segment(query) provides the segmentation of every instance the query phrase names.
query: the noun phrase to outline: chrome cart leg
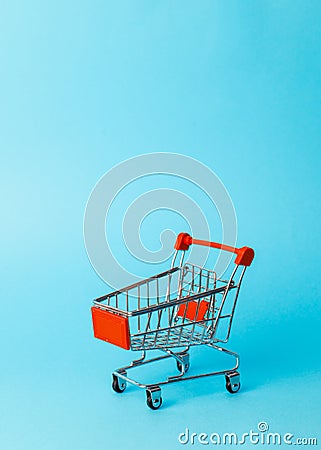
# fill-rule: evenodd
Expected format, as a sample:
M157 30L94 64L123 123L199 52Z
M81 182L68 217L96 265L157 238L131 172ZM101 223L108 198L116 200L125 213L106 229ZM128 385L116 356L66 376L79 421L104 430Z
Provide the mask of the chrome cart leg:
M146 351L144 350L143 349L141 357L135 360L134 359L130 365L131 366L133 367L138 365L142 364L145 359L146 355Z
M233 394L237 393L240 389L241 385L240 380L240 374L237 370L239 366L239 355L236 353L222 347L220 347L214 344L209 345L219 351L223 352L232 356L235 358L236 362L235 367L228 371L225 371L225 374L226 388L229 393Z
M239 356L237 353L227 349L214 344L208 344L208 346L217 350L221 352L225 353L234 357L235 359L235 365L233 368L225 372L232 372L237 370L239 366Z

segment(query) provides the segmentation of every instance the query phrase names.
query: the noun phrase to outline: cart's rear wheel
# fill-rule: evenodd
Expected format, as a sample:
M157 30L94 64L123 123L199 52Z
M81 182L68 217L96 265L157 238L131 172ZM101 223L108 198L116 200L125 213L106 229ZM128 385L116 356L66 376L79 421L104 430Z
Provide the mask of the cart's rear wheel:
M156 387L150 388L146 390L146 394L147 398L146 403L147 401L147 406L153 410L156 410L160 408L162 404L161 390L158 386Z
M124 392L127 386L127 384L125 380L121 378L114 374L112 374L112 379L113 377L112 384L112 388L115 392L120 393ZM126 372L122 372L122 374L127 375L127 373Z
M177 361L177 368L179 372L182 372L182 365L181 363ZM190 367L190 363L188 363L184 365L185 369L185 373L187 373L187 371L188 371Z
M177 368L179 372L182 372L183 366L184 368L184 374L185 372L186 374L190 367L190 362L189 353L181 353L176 355L182 359L182 364L180 361L176 361L177 365Z
M227 374L225 375L226 383L226 388L229 393L233 394L237 393L240 389L241 385L240 380L240 374L237 372L232 372L234 373Z

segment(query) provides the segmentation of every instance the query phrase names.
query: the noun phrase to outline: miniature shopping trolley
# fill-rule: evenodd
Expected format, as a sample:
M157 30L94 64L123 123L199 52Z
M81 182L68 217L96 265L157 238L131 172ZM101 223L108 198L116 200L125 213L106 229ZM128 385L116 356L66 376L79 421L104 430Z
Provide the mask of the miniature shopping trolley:
M240 389L239 358L238 354L218 345L228 341L237 300L243 277L247 267L251 265L254 255L254 250L248 247L236 248L222 244L195 239L186 233L181 233L177 236L171 269L96 299L92 308L93 329L95 337L128 350L141 351L143 355L126 366L112 372L112 389L121 394L126 388L127 382L146 390L147 404L153 411L162 405L161 386L170 383L217 375L225 375L227 392L235 393ZM225 280L218 278L214 271L189 263L184 263L184 255L192 243L235 253L236 257L229 277ZM235 359L234 367L224 370L198 374L186 375L190 367L189 348L198 345L205 345L231 356ZM131 378L126 374L129 370L145 364L162 360L170 357L175 360L178 372L164 380L153 384L144 384ZM159 350L163 354L147 359L145 353L150 350Z

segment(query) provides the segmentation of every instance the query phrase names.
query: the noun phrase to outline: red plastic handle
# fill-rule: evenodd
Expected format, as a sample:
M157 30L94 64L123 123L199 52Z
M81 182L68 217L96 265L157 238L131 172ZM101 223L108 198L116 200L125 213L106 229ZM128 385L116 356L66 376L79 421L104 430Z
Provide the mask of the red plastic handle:
M180 233L177 237L176 241L174 246L176 250L188 250L190 245L193 244L211 247L231 252L236 254L235 264L240 265L246 266L250 266L253 260L254 256L254 251L252 248L248 247L237 248L223 244L202 240L195 239L191 237L188 233Z

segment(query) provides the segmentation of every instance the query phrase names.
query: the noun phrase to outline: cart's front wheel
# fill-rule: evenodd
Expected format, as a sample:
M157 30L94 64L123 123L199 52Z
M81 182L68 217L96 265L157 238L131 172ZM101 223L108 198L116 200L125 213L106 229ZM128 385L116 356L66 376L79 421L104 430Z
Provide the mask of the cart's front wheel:
M119 377L113 373L112 376L113 380L112 381L112 388L115 392L120 393L124 392L127 386L127 384L125 380ZM122 372L123 375L127 375L127 373L126 372Z
M226 383L226 388L228 392L232 394L237 393L240 389L241 385L240 380L240 374L237 372L232 372L234 373L227 374L225 375Z
M156 387L150 388L146 390L146 394L147 398L146 403L147 401L147 406L153 410L156 410L160 408L162 404L161 390L158 386Z

